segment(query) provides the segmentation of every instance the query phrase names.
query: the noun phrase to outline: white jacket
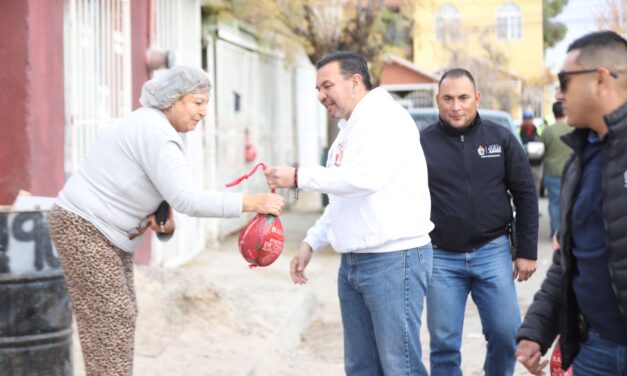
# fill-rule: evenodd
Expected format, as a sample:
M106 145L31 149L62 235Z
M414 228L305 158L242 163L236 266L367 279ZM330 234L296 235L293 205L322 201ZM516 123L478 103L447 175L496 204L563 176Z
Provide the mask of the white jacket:
M434 227L430 219L430 196L428 188L427 168L416 125L407 111L394 101L387 91L377 87L365 95L355 107L348 121L343 120L339 122L340 131L329 152L326 167L319 166L299 169L298 184L301 189L327 193L329 197L329 204L321 217L308 232L304 241L315 250L329 244L338 252L372 253L397 251L425 245L430 242L429 233Z

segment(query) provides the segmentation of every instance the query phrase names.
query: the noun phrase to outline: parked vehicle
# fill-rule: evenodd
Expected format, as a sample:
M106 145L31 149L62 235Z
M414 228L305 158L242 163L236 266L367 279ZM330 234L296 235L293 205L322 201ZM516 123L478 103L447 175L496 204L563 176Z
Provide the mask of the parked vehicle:
M519 142L521 142L519 134L509 113L503 111L480 109L479 114L482 119L492 121L505 127L511 131ZM439 113L437 108L414 108L408 110L415 122L419 130L423 129L439 120ZM544 144L541 142L529 142L524 148L531 164L537 164L542 160L544 153Z

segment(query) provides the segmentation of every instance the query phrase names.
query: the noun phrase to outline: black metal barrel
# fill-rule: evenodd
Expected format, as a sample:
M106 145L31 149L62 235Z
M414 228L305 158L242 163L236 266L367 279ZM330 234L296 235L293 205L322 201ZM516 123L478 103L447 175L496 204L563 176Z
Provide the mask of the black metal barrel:
M71 346L72 332L72 320L70 303L58 257L50 239L47 222L47 211L31 211L27 212L0 212L0 376L72 376Z

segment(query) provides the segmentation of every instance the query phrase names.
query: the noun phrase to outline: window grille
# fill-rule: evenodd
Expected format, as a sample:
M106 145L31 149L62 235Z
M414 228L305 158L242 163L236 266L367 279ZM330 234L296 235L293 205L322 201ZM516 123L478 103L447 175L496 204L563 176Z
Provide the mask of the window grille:
M65 165L66 177L75 172L80 161L84 156L101 130L107 127L131 110L131 89L130 12L130 0L66 0L65 7L64 38L65 102L66 124Z
M461 18L458 10L453 4L444 4L436 10L435 23L435 37L438 41L446 43L450 42L454 42L460 39L461 33Z
M497 11L496 24L496 33L498 39L507 40L512 40L521 39L522 35L522 18L520 9L516 4L510 3L506 3L501 5Z

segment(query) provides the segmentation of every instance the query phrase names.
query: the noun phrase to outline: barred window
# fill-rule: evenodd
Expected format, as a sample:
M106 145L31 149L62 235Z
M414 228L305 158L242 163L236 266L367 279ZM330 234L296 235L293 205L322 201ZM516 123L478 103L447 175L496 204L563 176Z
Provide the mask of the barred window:
M436 12L435 21L435 39L444 43L458 41L461 35L461 18L458 10L453 4L445 4L440 6Z

